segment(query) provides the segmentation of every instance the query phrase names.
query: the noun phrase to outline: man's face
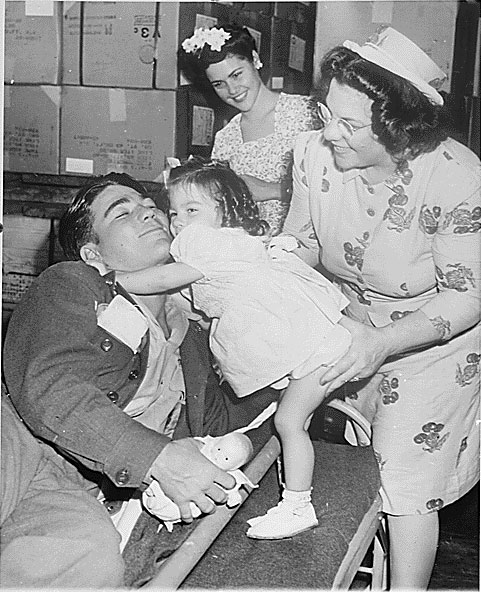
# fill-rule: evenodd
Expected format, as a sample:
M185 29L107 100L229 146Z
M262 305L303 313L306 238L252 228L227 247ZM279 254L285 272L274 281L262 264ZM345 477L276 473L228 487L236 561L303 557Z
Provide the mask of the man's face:
M105 188L96 198L90 208L93 215L93 229L99 239L97 245L88 244L89 248L95 250L98 257L108 269L119 271L133 271L159 264L166 263L170 257L169 250L171 239L167 216L157 208L153 200L142 196L131 188L119 185L113 185Z

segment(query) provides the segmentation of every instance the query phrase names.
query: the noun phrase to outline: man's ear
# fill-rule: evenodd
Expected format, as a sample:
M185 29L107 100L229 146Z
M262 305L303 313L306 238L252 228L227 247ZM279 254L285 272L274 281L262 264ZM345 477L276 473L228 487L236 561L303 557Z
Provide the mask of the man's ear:
M80 255L83 261L88 265L97 269L102 276L109 272L108 268L105 266L103 258L98 250L98 246L92 243L88 243L81 247L80 251Z
M94 262L102 262L103 264L103 259L98 249L98 246L91 242L84 244L80 249L80 254L81 258L85 263L90 264Z

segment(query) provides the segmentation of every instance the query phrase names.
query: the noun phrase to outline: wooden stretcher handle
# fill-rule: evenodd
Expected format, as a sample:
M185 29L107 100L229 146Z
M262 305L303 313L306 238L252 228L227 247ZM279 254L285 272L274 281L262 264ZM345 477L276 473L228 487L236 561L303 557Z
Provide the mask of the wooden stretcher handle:
M240 504L230 509L225 505L217 507L215 512L204 517L185 541L161 566L157 574L144 588L157 588L167 590L176 590L194 567L250 494L244 487L240 491L242 500ZM256 486L279 455L281 450L279 440L273 435L269 440L243 471L255 486Z

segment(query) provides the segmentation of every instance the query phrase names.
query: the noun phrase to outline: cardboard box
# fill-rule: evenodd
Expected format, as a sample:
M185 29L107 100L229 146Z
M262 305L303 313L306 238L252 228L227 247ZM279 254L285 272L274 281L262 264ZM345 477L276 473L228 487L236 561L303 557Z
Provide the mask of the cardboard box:
M49 266L49 248L51 225L50 219L24 216L20 214L5 215L3 221L4 226L3 235L3 251L2 270L4 274L13 273L31 275L37 275ZM61 253L57 253L58 260Z
M8 303L18 303L38 274L39 274L51 264L64 258L58 242L52 243L58 223L46 218L29 217L15 214L16 215L4 215L2 275L2 301Z
M31 3L22 1L14 1L10 0L5 3L5 51L4 78L5 82L18 83L59 84L60 59L61 3L48 1Z
M111 171L125 172L140 180L153 181L159 176L165 167L165 157L175 154L175 110L176 92L168 90L154 90L110 89L95 87L64 86L62 102L61 129L61 174L105 174Z
M178 85L177 51L180 44L178 34L180 23L180 11L179 2L160 2L158 12L157 25L156 29L157 35L155 39L156 44L155 74L154 87L160 89L175 89Z
M157 2L82 2L82 84L95 86L141 88L153 88L157 31Z
M59 174L59 131L61 90L60 86L50 86L46 85L34 86L13 85L4 87L4 169L8 171L53 174Z
M63 2L62 50L62 69L61 76L62 84L80 84L80 49L81 37L80 33L81 25L81 2Z
M2 273L2 303L17 304L26 292L37 276L35 275L12 272L10 273Z

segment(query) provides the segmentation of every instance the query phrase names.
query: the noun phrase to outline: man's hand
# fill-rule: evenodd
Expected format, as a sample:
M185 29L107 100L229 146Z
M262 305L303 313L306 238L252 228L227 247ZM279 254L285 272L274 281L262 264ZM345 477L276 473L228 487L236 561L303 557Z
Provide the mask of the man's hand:
M216 466L203 456L193 439L184 439L176 441L169 442L162 451L152 465L150 473L153 478L158 481L163 491L179 508L182 520L191 523L193 519L189 502L194 502L203 513L211 513L216 509L213 502L222 503L226 501L227 495L218 485L228 490L235 486L235 478Z

